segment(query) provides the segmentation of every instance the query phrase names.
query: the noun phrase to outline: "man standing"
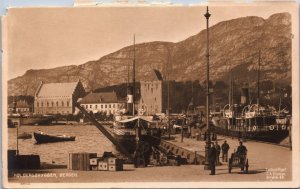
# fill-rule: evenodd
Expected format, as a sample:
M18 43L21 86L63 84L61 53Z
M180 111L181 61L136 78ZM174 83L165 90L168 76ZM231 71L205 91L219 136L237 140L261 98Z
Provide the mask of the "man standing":
M215 169L216 163L217 151L213 142L212 141L211 146L209 153L210 167L211 172L210 175L215 175Z
M243 162L244 162L244 161L246 158L247 152L247 148L244 146L242 141L240 141L239 144L240 144L237 149L237 152L236 152L240 157L240 161Z
M215 146L217 152L216 161L216 165L219 165L219 157L221 150L221 148L217 141L214 143L216 143Z
M228 152L230 148L226 140L225 140L221 147L222 149L222 161L224 162L228 162Z

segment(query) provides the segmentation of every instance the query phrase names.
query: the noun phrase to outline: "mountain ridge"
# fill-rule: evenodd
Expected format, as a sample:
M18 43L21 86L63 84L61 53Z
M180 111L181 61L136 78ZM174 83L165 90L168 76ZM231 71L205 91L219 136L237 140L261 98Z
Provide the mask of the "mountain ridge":
M252 80L249 82L254 82L253 78L256 74L258 59L258 51L261 50L261 60L262 79L268 79L280 82L291 83L291 17L289 13L276 13L265 19L255 16L243 17L220 22L210 27L210 75L212 80L227 80L230 76L230 71L234 70L235 73L231 73L241 80ZM94 90L101 87L123 83L127 81L128 64L132 64L133 54L133 45L130 45L108 54L101 57L97 60L92 60L80 65L72 65L64 66L48 69L31 69L26 71L24 75L15 78L8 81L8 95L33 95L39 81L50 82L71 82L80 79L83 83L87 91ZM169 71L170 80L181 81L195 80L204 81L206 77L206 30L202 30L196 34L178 42L155 41L136 44L136 71L137 80L145 80L152 70L156 69L160 71L165 79Z

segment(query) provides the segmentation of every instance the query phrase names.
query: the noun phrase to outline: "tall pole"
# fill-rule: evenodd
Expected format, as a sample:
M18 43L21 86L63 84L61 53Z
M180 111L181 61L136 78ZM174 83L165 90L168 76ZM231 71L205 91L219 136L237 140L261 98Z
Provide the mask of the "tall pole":
M130 62L128 62L127 65L127 99L126 108L129 112L130 106L129 102L130 88Z
M261 56L261 51L259 51L259 56L258 67L257 82L257 102L258 110L258 114L260 114L259 107L260 109L259 105L260 107L260 70Z
M167 95L168 95L167 99L168 113L167 111L168 115L168 137L170 140L171 136L171 131L170 116L170 82L169 69L170 53L168 47L167 48L168 53L167 62Z
M134 36L134 40L133 38L134 42L134 46L133 44L134 51L133 64L133 116L135 116L135 33Z
M207 11L205 15L204 15L206 18L207 38L207 48L206 53L207 63L206 68L207 66L206 89L206 119L207 133L205 151L205 164L204 169L206 170L210 169L210 163L209 154L211 142L210 134L209 117L209 98L210 94L209 89L209 52L209 19L211 15L209 12L208 7L207 5Z

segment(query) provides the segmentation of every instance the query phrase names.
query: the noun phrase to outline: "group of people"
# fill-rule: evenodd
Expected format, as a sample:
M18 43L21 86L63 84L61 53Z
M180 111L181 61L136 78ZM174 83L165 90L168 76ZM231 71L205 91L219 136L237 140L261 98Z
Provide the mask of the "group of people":
M230 148L230 147L226 140L225 140L223 144L220 146L216 140L215 144L213 141L211 144L211 145L208 156L210 161L210 165L211 175L215 175L215 167L220 164L220 162L219 158L222 151L222 161L224 162L228 162L228 152ZM244 146L242 141L240 141L236 153L240 155L241 156L245 156L247 153L247 148Z

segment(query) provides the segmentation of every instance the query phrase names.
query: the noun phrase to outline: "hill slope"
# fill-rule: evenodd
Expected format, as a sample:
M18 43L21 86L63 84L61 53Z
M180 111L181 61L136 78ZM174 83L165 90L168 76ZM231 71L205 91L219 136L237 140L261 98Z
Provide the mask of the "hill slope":
M212 80L219 80L228 79L231 69L233 75L241 80L249 80L254 83L258 61L258 53L261 49L261 78L287 83L291 83L291 16L287 13L279 13L271 16L267 20L255 16L239 18L218 23L210 28L210 75ZM80 79L83 83L87 91L96 89L101 87L123 83L127 81L127 64L132 63L133 53L133 46L128 46L94 61L90 61L84 64L77 66L65 66L51 69L33 70L29 70L22 76L9 80L8 85L8 95L33 95L38 84L42 80L45 82L70 82ZM206 30L202 30L201 32L184 40L177 43L165 42L153 42L137 44L136 49L137 80L142 80L146 79L152 69L159 69L165 78L169 69L170 79L178 81L196 80L205 81L206 73L205 67L206 63Z

